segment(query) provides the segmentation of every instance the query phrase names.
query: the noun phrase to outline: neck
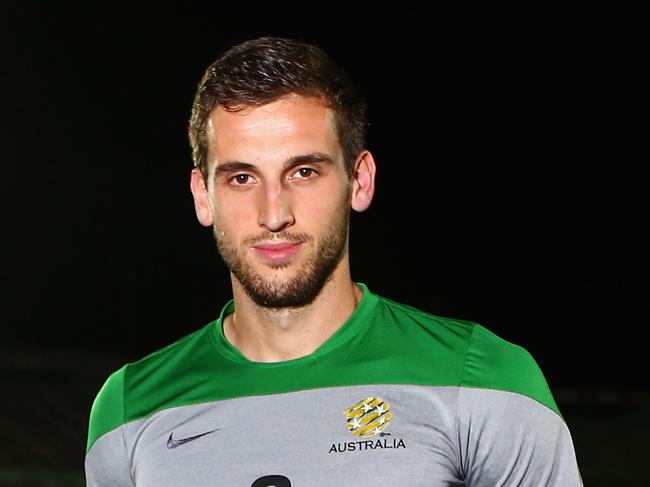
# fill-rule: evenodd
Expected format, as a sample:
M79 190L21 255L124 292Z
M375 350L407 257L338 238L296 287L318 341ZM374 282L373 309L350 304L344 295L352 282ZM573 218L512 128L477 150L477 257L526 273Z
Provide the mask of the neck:
M297 308L268 308L258 305L250 299L237 280L233 276L233 293L235 304L235 312L224 319L223 328L225 337L248 359L258 362L279 362L298 358L311 354L342 326L355 309L363 292L351 279L348 271L339 277L336 270L313 302L305 306Z

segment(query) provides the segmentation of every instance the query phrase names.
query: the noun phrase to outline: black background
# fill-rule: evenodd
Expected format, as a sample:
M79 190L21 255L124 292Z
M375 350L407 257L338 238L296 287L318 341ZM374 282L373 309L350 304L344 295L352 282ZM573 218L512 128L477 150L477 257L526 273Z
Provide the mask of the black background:
M348 69L369 100L369 147L378 162L377 193L371 210L353 217L351 234L352 276L380 294L438 314L476 321L534 353L552 387L648 387L645 365L648 306L646 220L642 203L646 186L641 157L627 151L640 132L629 120L638 111L633 82L637 62L631 52L637 31L610 12L478 9L451 12L405 6L367 9L326 4L304 5L301 11L180 4L132 7L113 3L52 5L43 2L3 7L1 84L2 128L2 303L3 341L6 346L107 353L135 359L212 321L230 294L229 279L208 230L197 223L188 186L191 161L186 129L193 92L205 67L229 46L257 35L291 36L319 44Z

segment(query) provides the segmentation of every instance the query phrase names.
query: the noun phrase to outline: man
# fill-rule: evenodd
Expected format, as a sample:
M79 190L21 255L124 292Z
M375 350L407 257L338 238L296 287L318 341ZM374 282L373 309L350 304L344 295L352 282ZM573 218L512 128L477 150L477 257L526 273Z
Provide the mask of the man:
M189 126L195 167L190 177L198 221L213 228L218 249L230 271L233 296L215 321L175 343L112 374L96 398L91 413L86 464L88 486L292 486L296 487L337 486L581 486L572 440L539 368L526 350L502 340L478 324L434 316L373 294L365 284L352 281L348 250L349 210L364 211L372 202L376 167L372 154L364 148L365 105L340 68L318 47L286 39L261 37L234 47L208 68L198 88Z

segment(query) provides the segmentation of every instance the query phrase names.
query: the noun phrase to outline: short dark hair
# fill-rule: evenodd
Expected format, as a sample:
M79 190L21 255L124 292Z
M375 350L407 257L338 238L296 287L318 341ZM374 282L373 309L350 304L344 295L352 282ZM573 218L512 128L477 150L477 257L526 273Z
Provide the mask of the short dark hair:
M275 37L259 37L232 47L207 68L199 84L194 98L189 125L189 136L194 164L206 178L208 171L206 126L210 114L217 106L229 111L237 111L249 106L260 106L274 101L286 95L295 94L322 98L326 105L334 110L338 137L342 147L347 171L351 175L355 158L365 148L366 126L366 105L365 101L343 68L334 62L324 50L314 45L292 39Z

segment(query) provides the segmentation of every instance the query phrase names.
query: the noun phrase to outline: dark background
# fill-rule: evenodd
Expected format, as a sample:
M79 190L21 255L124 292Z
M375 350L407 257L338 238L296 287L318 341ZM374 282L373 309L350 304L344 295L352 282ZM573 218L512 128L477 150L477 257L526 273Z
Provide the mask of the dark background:
M631 441L621 424L647 408L647 256L644 165L630 148L641 131L631 121L637 110L634 14L621 18L614 12L480 9L450 12L421 7L372 8L304 4L304 11L178 4L174 6L48 5L44 2L5 6L1 21L2 63L0 68L2 236L2 380L7 384L3 432L6 438L38 426L66 429L67 447L13 441L14 449L0 450L0 485L77 484L89 406L104 378L125 360L134 360L212 321L230 294L229 279L208 231L197 223L188 184L192 165L186 130L194 90L206 66L231 45L258 35L290 36L317 43L345 66L368 98L370 123L368 145L378 164L377 194L371 210L353 217L351 236L352 276L380 294L437 314L477 321L503 337L527 348L540 364L573 430L586 480L608 479L598 455Z

